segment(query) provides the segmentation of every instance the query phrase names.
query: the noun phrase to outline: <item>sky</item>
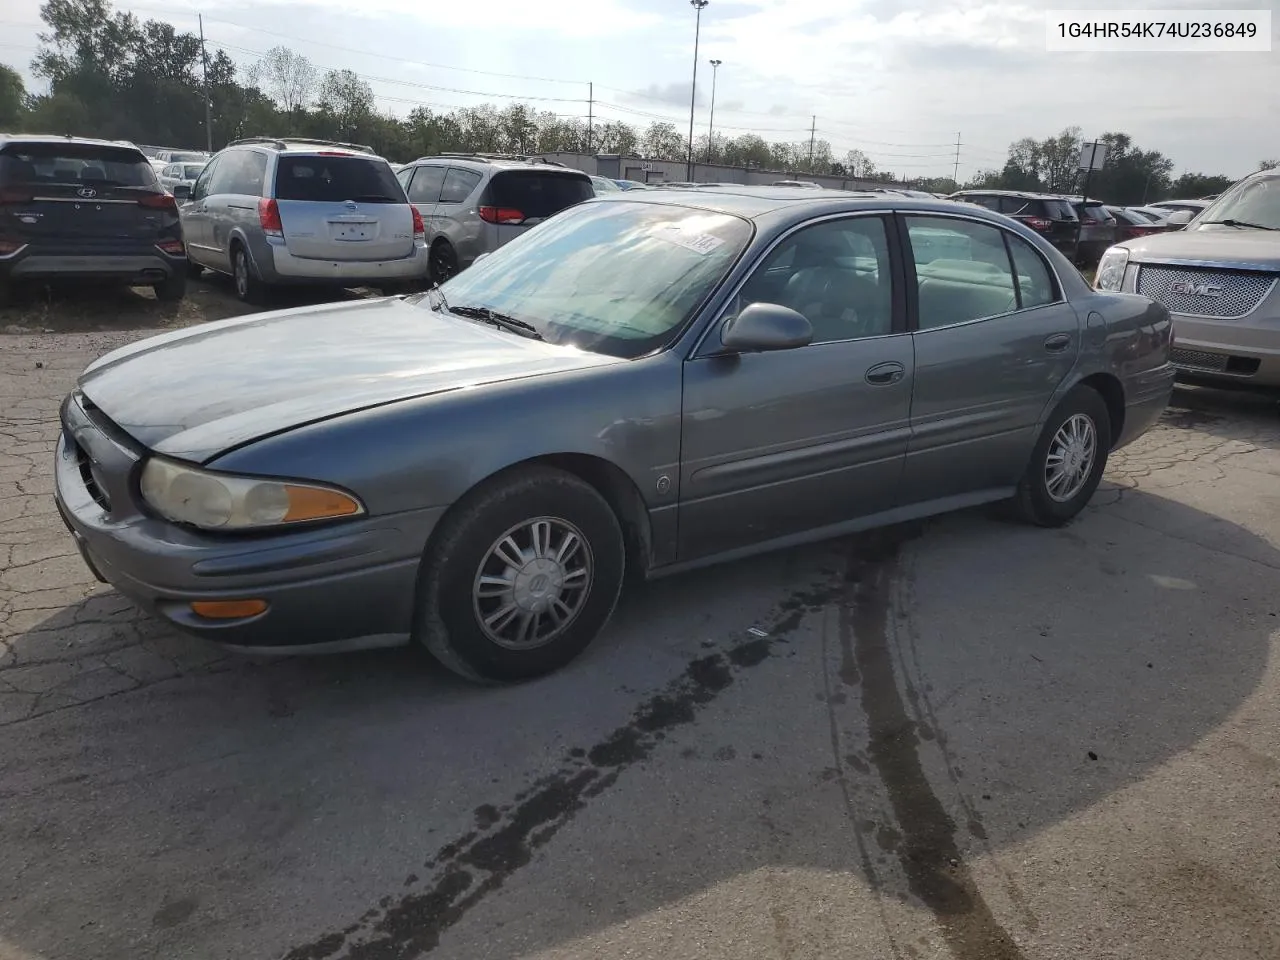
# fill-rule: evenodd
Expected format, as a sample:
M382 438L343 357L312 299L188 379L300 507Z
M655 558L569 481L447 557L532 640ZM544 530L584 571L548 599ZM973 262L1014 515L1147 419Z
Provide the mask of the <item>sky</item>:
M950 176L959 157L960 180L1003 163L1010 142L1028 136L1041 139L1079 125L1086 138L1119 131L1173 159L1176 171L1244 176L1263 158L1280 157L1280 41L1271 53L1064 53L1046 51L1045 11L1054 8L1113 10L1118 4L1030 0L1001 5L985 0L712 0L701 13L694 136L708 132L713 59L717 58L714 129L729 136L754 131L769 140L808 141L811 129L831 144L836 158L859 148L878 166L906 177ZM517 101L567 116L595 116L644 126L659 118L688 133L696 17L688 0L475 0L441 3L407 0L150 0L144 5L118 1L115 7L193 31L202 12L207 42L246 67L279 43L306 55L320 68L350 68L370 82L383 110L402 115L421 103L437 111L487 102L500 106ZM31 90L43 89L28 66L38 44L40 0L0 0L0 59L22 72ZM1280 0L1123 0L1126 9L1271 9L1274 33L1280 33Z

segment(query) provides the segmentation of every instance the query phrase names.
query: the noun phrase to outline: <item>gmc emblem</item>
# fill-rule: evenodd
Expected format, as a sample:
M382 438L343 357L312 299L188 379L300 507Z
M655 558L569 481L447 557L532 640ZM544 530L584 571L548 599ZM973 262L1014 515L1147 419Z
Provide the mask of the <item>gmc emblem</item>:
M1209 283L1199 283L1184 281L1178 281L1171 284L1170 289L1171 293L1190 296L1218 298L1223 294L1223 286Z

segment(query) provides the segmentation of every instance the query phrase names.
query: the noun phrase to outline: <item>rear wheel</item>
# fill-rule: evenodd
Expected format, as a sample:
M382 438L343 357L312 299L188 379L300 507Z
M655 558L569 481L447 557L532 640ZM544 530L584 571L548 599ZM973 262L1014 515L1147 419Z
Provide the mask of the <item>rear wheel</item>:
M183 272L174 272L163 281L153 286L157 300L161 302L176 302L182 300L186 295L187 275Z
M419 592L418 637L444 666L471 680L508 683L533 678L564 666L587 648L611 616L621 589L625 564L623 535L614 512L595 489L568 473L539 466L478 487L447 516L424 566Z
M191 279L197 279L202 276L204 269L203 265L193 260L188 251L186 269L187 276Z
M438 240L432 245L429 258L430 280L434 283L443 283L458 272L458 262L456 252L450 243L444 240Z
M1109 411L1102 397L1090 387L1079 384L1067 394L1045 423L1013 502L1017 512L1024 521L1040 526L1055 527L1065 525L1084 508L1098 487L1105 469L1112 441Z
M246 250L241 244L237 243L232 249L233 279L237 297L247 304L260 305L266 302L267 288L256 276Z

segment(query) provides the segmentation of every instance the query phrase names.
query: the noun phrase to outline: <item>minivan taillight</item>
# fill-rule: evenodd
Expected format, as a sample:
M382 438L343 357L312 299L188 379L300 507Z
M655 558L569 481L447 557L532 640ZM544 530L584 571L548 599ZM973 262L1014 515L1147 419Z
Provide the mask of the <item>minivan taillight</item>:
M258 201L258 212L260 225L266 235L279 237L283 235L283 227L277 203L275 199L261 198Z
M1039 217L1028 217L1023 221L1033 229L1040 231L1048 230L1052 227L1053 221Z
M488 206L479 206L478 211L481 219L491 224L521 224L525 219L524 214L519 209Z
M165 193L149 194L144 195L138 199L138 204L143 207L167 211L177 213L176 199L171 194Z
M415 241L425 239L425 228L423 219L418 209L411 204L413 233Z

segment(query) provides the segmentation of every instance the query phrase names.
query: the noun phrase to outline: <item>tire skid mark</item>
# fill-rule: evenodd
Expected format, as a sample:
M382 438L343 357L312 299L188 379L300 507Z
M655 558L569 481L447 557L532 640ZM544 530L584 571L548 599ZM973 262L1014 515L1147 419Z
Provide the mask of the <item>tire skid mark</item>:
M341 955L344 960L410 960L435 950L443 934L529 862L592 799L612 787L627 768L649 757L671 729L694 722L699 711L731 686L736 676L766 661L811 610L819 609L839 595L838 582L793 591L777 608L765 627L765 636L750 635L690 662L681 675L639 706L628 722L591 747L568 750L558 769L525 789L508 805L485 804L477 813L476 827L441 848L425 865L435 873L415 892L403 893L405 886L419 883L416 874L402 884L399 897L387 897L362 915L357 925L324 934L283 954L282 960L324 960Z
M900 545L914 534L912 528L890 528L855 541L848 560L846 592L842 604L849 613L841 618L841 638L846 660L856 664L869 741L868 755L885 788L902 836L895 851L911 892L930 909L953 956L960 960L1024 960L1023 952L991 912L956 843L956 825L934 793L924 771L919 754L919 726L909 716L898 684L888 635Z
M926 720L934 732L938 749L942 756L949 780L967 818L966 825L1003 878L1005 892L1022 916L1024 926L1032 933L1039 929L1039 920L1029 907L1027 899L1011 873L1001 865L987 834L976 804L961 782L957 763L930 696L919 652L919 630L910 618L905 618L906 650L900 653L899 661L902 671L906 693L916 715ZM898 597L894 607L899 611L914 610L915 586L915 564L909 559L897 583Z

